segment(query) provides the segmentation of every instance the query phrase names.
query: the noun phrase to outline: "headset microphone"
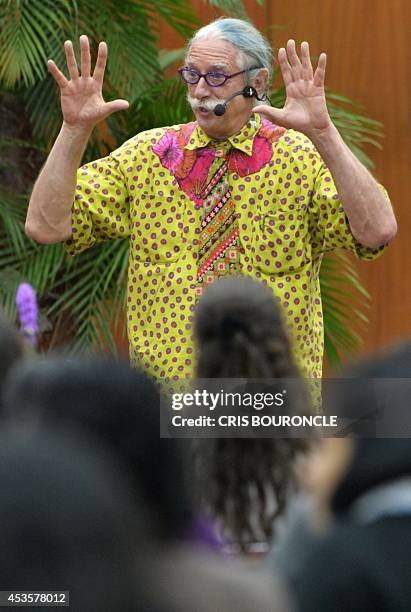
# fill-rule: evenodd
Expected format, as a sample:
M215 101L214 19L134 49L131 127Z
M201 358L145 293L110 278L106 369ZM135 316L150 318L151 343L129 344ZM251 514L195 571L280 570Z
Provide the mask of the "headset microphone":
M258 101L260 99L255 88L251 86L247 86L239 92L237 92L227 99L226 102L218 104L214 107L213 111L215 115L220 116L224 115L226 111L226 108L228 104L233 98L237 96L242 95L247 98L256 97Z

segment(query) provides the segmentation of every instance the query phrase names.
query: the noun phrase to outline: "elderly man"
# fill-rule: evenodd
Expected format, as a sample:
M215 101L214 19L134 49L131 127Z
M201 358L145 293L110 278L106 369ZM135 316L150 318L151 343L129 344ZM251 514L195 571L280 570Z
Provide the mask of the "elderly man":
M63 127L33 190L26 223L27 235L42 243L64 242L68 252L75 255L99 241L130 237L127 313L131 360L140 362L161 380L190 377L194 361L191 326L195 304L209 283L228 274L245 273L268 284L281 303L297 361L306 376L321 377L323 349L323 329L319 274L323 253L338 247L349 249L364 259L374 259L396 234L396 221L387 195L345 145L327 112L324 90L326 55L321 54L314 74L306 41L301 46L301 60L292 39L277 53L288 97L282 110L264 104L271 71L271 51L267 42L251 24L235 19L220 19L200 29L189 43L184 67L179 71L188 88L188 97L197 121L188 124L154 129L137 135L107 157L77 169L93 126L114 112L128 108L126 100L103 101L102 86L107 56L107 44L100 42L95 70L92 76L88 38L81 36L81 69L79 73L71 41L65 43L69 81L50 59L48 68L61 89Z

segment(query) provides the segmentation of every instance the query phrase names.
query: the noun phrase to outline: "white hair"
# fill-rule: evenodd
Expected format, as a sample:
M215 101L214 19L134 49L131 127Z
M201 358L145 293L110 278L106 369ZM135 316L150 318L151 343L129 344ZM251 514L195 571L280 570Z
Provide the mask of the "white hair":
M265 68L268 72L268 84L272 75L272 50L270 45L263 35L250 23L243 20L231 18L220 18L199 29L188 43L186 53L186 59L190 52L192 45L201 38L208 38L228 42L238 49L238 65L240 70L244 70L258 65L259 68L250 72L245 76L248 82L252 80L258 73L258 69Z

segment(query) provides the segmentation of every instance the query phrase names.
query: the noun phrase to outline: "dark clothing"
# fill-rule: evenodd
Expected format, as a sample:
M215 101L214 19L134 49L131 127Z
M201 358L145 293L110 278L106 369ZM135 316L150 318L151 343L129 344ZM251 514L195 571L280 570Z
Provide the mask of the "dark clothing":
M294 587L299 610L303 612L410 612L411 606L411 516L385 518L365 526L339 522L328 537L318 544L306 561L306 565L296 581Z
M411 440L405 439L387 440L358 440L351 466L336 492L331 505L336 518L334 526L326 536L315 544L294 578L294 589L299 611L304 612L364 612L410 612L411 605Z

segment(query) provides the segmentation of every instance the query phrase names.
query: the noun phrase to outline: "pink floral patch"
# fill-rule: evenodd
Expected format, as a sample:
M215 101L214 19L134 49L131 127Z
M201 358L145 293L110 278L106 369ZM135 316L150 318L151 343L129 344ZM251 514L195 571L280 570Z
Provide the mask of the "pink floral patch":
M201 204L202 202L204 189L207 185L207 181L210 168L215 157L215 150L207 148L203 149L197 149L196 161L188 175L183 179L178 181L181 189L197 204Z
M162 165L174 174L177 167L182 163L184 156L179 144L177 134L174 130L170 130L164 134L164 135L155 147L153 147L153 151L159 156Z
M159 156L162 165L174 175L181 189L197 204L202 204L203 194L207 184L208 175L215 156L215 150L211 148L199 148L194 151L184 148L191 136L196 124L192 122L181 127L180 131L169 130L152 150ZM253 140L253 147L251 156L240 150L233 148L229 156L228 167L229 173L235 173L242 177L258 172L263 166L269 162L272 156L272 144L285 132L285 128L278 127L263 119L260 130Z
M184 148L188 141L195 126L194 122L182 126L178 131L173 130L169 130L153 148L154 153L158 155L163 166L167 168L176 178L177 180L185 178L191 170L196 159L196 152L192 150L188 150Z
M256 135L253 141L253 148L251 157L241 150L233 149L230 155L229 162L229 172L238 174L239 176L244 177L259 171L266 164L271 160L272 154L272 144L267 138Z

